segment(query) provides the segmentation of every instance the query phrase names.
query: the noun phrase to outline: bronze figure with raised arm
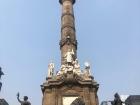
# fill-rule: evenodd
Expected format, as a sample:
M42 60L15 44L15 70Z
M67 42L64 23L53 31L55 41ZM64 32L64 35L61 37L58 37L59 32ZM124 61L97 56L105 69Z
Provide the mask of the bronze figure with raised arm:
M18 92L17 94L17 99L21 105L30 105L32 104L28 101L28 97L26 96L24 96L24 100L22 102L19 98L20 94Z

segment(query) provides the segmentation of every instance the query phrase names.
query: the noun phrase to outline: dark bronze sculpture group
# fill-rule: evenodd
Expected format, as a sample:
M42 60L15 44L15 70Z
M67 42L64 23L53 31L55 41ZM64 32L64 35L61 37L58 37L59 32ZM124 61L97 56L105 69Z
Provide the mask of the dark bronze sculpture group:
M123 105L121 104L125 102L122 102L118 93L115 93L114 97L114 101L111 101L111 104L114 105Z
M112 101L108 101L111 102L112 105L123 105L123 103L126 105L130 105L127 103L122 101L119 94L117 93L115 93L114 96L114 100Z

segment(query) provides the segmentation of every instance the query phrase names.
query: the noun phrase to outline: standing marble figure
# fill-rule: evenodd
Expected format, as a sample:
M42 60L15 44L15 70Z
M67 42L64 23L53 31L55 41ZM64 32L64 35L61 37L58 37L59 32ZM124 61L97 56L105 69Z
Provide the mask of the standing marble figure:
M49 62L48 69L48 77L52 77L54 74L54 63L52 61L50 64Z
M73 63L74 59L74 53L73 48L71 52L69 48L68 51L65 55L64 58L65 56L66 62L69 66L70 65Z

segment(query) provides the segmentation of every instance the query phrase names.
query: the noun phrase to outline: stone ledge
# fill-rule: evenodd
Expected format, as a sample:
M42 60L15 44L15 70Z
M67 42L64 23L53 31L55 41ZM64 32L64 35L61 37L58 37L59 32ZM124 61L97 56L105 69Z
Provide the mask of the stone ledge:
M84 78L78 75L74 74L70 71L71 72L67 72L67 73L60 76L56 76L55 78L47 78L46 82L41 85L42 90L43 94L46 88L57 87L66 86L64 85L77 86L75 85L80 86L86 86L96 88L94 89L98 90L99 84L95 81L93 77L92 77L89 79Z
M59 0L60 4L63 4L64 1L72 1L72 4L76 3L75 2L75 0Z

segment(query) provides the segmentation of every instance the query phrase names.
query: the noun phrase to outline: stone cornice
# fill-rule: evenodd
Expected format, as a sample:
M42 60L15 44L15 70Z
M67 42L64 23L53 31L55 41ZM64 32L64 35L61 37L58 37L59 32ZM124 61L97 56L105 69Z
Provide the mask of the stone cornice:
M71 44L75 46L76 50L77 48L77 40L68 39L64 39L60 41L59 46L60 44L60 50L65 44L70 45Z
M76 74L74 74L71 72L67 72L67 73L60 76L57 76L53 78L47 78L47 80L42 86L41 84L43 94L46 88L57 87L66 86L64 85L68 86L66 85L70 86L74 86L78 85L79 86L94 87L96 90L97 92L99 85L93 78L92 76L90 79L86 79L83 77Z
M63 13L61 17L61 21L63 17L67 15L68 15L74 18L74 14L68 13Z
M60 4L63 4L64 1L71 1L73 5L75 2L75 0L59 0Z

